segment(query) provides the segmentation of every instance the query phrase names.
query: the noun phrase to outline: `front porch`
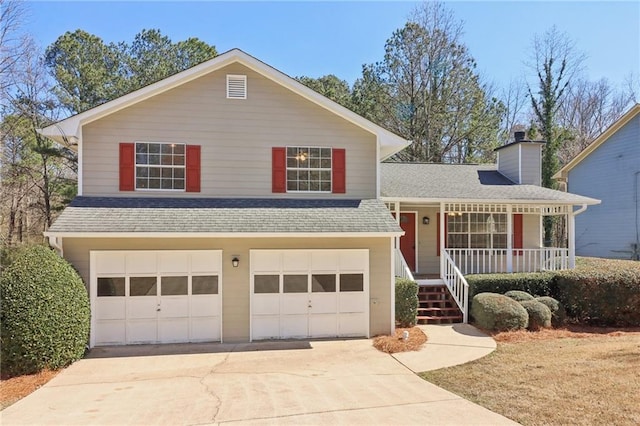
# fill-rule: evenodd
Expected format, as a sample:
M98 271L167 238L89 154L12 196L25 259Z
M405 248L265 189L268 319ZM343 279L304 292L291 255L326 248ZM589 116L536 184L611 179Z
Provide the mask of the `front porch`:
M435 203L387 200L387 206L405 232L404 236L396 239L395 266L396 276L415 280L421 287L445 285L460 310L463 322L467 322L468 288L465 276L471 274L550 271L574 268L575 262L574 231L575 215L583 210L574 211L572 205L443 202ZM546 215L561 217L566 237L564 247L543 247L543 219Z

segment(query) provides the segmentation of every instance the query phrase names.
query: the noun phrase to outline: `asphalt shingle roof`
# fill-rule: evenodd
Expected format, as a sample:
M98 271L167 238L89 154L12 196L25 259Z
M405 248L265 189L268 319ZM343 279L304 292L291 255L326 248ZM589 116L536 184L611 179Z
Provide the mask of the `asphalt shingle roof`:
M323 200L287 199L229 199L207 198L154 198L76 197L58 218L48 231L53 233L64 232L104 232L133 233L137 232L198 233L389 233L402 232L381 200L354 200L332 199Z
M410 163L381 163L381 197L400 198L454 200L502 200L506 201L563 203L572 204L596 204L597 200L581 196L532 185L518 185L497 171L495 165L465 165Z

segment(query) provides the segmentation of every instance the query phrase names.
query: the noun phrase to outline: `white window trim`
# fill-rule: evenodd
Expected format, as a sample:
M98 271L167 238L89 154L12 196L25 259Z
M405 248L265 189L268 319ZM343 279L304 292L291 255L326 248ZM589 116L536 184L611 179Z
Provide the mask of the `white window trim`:
M287 193L308 194L328 194L333 193L333 147L307 146L297 145L295 146L285 146L285 187ZM330 182L331 186L330 190L326 191L318 190L319 191L307 190L288 190L288 171L291 170L300 170L329 171L331 175L331 179ZM289 148L294 148L299 149L301 148L309 150L314 149L329 149L331 154L331 168L311 168L305 169L297 168L290 168L288 165L288 152Z
M247 85L247 75L242 75L228 74L226 77L226 98L234 100L243 100L247 99L247 94L248 90ZM237 96L230 96L230 80L242 80L244 85L244 96L241 97Z
M144 192L186 192L186 150L187 144L183 142L167 142L145 141L134 141L134 190ZM181 166L171 165L140 165L140 167L176 168L180 168L184 169L184 189L173 189L151 188L138 188L137 181L138 176L137 173L138 166L137 161L137 143L168 145L183 145L184 147L185 164Z

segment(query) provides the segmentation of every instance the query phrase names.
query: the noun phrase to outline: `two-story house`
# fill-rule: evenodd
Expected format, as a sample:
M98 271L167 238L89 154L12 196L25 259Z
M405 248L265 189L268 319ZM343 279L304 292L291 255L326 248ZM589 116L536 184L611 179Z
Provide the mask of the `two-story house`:
M43 135L75 146L78 154L78 195L46 233L51 244L76 267L88 286L92 311L90 345L215 341L233 342L275 338L370 336L394 332L394 276L420 278L423 285L432 284L430 274L446 285L466 319L465 273L567 268L573 262L572 232L566 248L542 248L540 219L546 214L566 214L570 228L575 214L598 201L539 187L541 143L519 140L500 149L498 166L457 166L383 163L410 143L322 96L237 48L207 62L40 130Z

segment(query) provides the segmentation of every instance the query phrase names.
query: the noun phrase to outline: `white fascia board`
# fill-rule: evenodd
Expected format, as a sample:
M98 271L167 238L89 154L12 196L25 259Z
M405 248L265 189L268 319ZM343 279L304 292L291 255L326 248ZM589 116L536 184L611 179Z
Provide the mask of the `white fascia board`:
M405 231L399 232L386 232L374 233L376 232L356 233L335 232L327 233L241 233L237 232L219 233L195 232L62 232L48 231L43 234L47 237L91 238L366 238L389 237L395 237L403 235Z
M432 203L456 203L460 204L464 203L485 204L519 204L542 205L596 205L601 203L601 200L584 197L584 200L570 202L570 201L555 200L505 199L449 199L427 198L409 198L387 197L380 197L381 201L386 202L415 203L413 204Z

